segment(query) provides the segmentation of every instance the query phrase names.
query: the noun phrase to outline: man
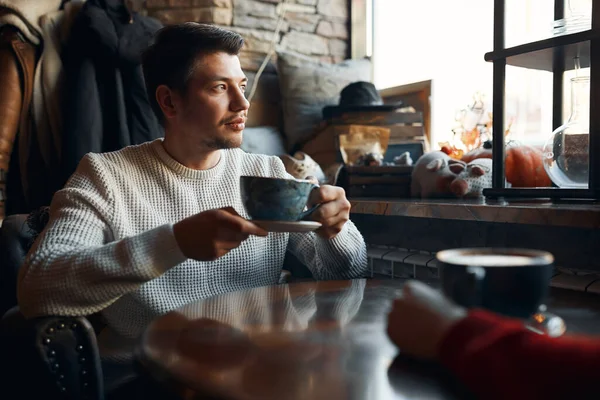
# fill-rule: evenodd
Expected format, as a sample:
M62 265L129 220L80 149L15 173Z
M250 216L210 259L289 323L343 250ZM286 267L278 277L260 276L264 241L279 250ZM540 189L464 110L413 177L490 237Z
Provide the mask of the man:
M149 101L165 130L165 138L110 153L85 155L64 189L56 193L51 204L49 223L32 248L20 272L17 292L21 309L27 317L43 315L89 315L100 312L109 330L121 337L135 337L152 317L193 301L229 291L277 283L287 249L309 268L317 279L344 279L362 277L366 270L366 248L361 235L349 219L350 205L342 189L325 185L313 191L312 203L323 203L312 218L323 225L318 231L309 233L269 233L247 220L240 194L239 177L243 175L289 178L279 158L244 153L240 148L249 104L244 95L247 79L241 69L238 55L244 41L238 34L208 25L187 23L163 28L142 59Z

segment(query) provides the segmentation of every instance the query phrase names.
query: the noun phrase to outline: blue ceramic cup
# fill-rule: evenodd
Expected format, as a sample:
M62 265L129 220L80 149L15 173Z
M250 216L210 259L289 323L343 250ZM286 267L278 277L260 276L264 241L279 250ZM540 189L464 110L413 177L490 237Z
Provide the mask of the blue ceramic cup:
M440 278L442 289L445 295L456 303L465 307L479 307L512 317L528 318L537 312L539 308L545 301L549 291L549 286L553 271L554 258L550 253L536 250L503 248L467 248L446 250L438 252L436 256L440 270Z
M311 208L305 211L305 210L311 191L319 186L307 180L302 180L271 178L248 176L240 176L241 195L243 204L250 218L254 220L285 221L299 221L307 217L318 208L318 205Z

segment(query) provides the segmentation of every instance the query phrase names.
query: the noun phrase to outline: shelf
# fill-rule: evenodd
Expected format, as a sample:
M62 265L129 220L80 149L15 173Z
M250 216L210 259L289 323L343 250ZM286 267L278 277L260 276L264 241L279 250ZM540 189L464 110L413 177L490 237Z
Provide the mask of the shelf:
M489 188L483 190L484 197L493 199L503 197L518 198L541 199L545 198L554 199L587 200L593 200L600 199L600 193L597 191L585 189L571 189L549 188L513 188L495 189Z
M557 226L590 229L600 229L600 204L553 203L548 201L508 201L484 199L466 200L441 200L394 199L374 198L351 198L351 216L361 214L387 216L422 218L454 220L551 226Z
M559 51L563 52L565 61L564 65L566 70L570 70L574 68L573 61L574 57L579 53L581 68L585 68L590 66L590 40L600 38L600 33L592 30L588 30L580 32L551 38L521 45L497 51L486 53L484 57L486 61L493 61L506 59L507 65L516 66L531 69L543 70L553 72L553 60L555 52Z

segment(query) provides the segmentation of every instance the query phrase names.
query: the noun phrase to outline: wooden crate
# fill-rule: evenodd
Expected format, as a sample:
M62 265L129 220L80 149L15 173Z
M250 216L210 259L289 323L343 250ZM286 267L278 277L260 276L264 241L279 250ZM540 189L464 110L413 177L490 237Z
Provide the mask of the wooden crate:
M386 128L374 126L350 125L327 125L315 135L312 138L302 145L301 150L310 156L325 170L334 164L343 162L343 158L339 146L339 135L346 134L351 134L354 132L361 132L370 131L374 132L386 130Z
M422 124L423 120L423 115L419 112L399 112L396 110L388 111L370 111L366 110L339 112L327 114L324 113L324 119L330 123L335 124L351 124L368 125L385 126L397 124L408 125L416 124L417 123Z
M362 111L326 113L324 108L324 120L331 125L352 125L385 127L391 130L390 141L405 140L410 140L417 137L425 137L423 122L423 114L419 112L378 111Z
M401 198L410 198L411 175L413 167L399 166L344 166L341 171L336 185L345 188L347 197L352 198L362 197Z

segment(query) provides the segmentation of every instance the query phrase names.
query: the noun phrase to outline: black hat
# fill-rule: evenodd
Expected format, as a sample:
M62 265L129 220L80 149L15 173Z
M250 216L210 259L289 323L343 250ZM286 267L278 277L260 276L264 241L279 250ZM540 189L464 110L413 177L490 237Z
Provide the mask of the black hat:
M384 104L382 99L379 93L373 84L369 82L359 81L350 84L343 88L340 94L340 98L339 105L335 106L327 106L323 108L323 118L327 120L348 112L367 111L392 111L402 106L402 102L398 102L393 104Z
M348 85L341 91L339 105L342 106L364 106L383 105L383 100L373 84L369 82L359 81Z

